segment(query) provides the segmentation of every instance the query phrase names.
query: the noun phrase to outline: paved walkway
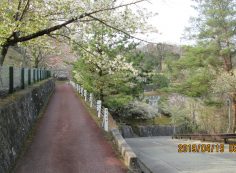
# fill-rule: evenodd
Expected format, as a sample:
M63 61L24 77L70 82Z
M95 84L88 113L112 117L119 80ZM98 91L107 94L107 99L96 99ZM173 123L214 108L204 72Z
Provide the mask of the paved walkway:
M88 111L83 106L81 102L74 93L72 88L66 84L56 86L55 94L52 96L44 116L39 125L32 143L28 150L22 159L18 161L15 171L17 173L122 173L126 172L126 169L119 159L117 159L111 145L106 141L101 131L89 115Z
M205 152L205 153L201 152L197 153L178 153L178 144L192 144L190 145L197 144L207 144L210 142L204 142L192 140L183 140L171 139L171 137L149 137L145 138L132 138L126 139L127 143L131 146L142 162L154 173L236 173L236 153L229 153L229 145L225 143L225 149L223 153L217 152L215 147L212 153ZM210 143L212 145L216 145L220 143Z

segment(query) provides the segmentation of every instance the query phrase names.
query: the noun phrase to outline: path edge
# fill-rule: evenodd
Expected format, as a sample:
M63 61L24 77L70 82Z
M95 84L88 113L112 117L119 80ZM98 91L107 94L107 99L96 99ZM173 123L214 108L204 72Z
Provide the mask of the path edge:
M120 153L123 159L125 164L128 168L134 172L148 173L152 173L152 171L141 161L140 160L134 152L133 150L128 144L122 136L119 130L120 129L114 128L110 130L117 146L118 150Z

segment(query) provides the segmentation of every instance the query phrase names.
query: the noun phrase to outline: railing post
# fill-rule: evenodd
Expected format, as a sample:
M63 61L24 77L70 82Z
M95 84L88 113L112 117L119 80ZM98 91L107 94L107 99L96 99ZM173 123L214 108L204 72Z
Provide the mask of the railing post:
M38 69L38 82L41 80L40 69Z
M85 103L87 100L87 90L84 90L84 91Z
M79 89L79 85L77 84L76 84L76 89L77 93Z
M104 115L103 119L104 123L104 130L108 132L108 108L105 108L104 111Z
M33 69L33 82L34 84L36 80L35 77L35 69Z
M39 69L40 78L40 82L42 79L42 69Z
M42 80L41 69L39 69L39 81L41 81Z
M80 88L80 95L82 95L82 85Z
M24 72L25 74L25 69L23 68L21 68L21 89L24 89L25 87L25 81L24 76L25 78Z
M28 69L28 85L31 85L31 69Z
M14 70L12 66L10 67L9 68L9 92L10 94L14 92Z
M81 87L82 86L78 85L78 91L80 94Z
M84 91L82 86L81 91L81 96L83 96L83 91Z
M44 77L44 69L42 69L42 80L46 79Z
M46 79L46 71L44 67L43 74L44 79Z
M36 69L36 78L37 78L36 80L38 83L39 79L39 69Z
M38 82L38 75L39 77L38 73L38 69L35 69L36 75L36 82Z
M90 102L90 106L92 109L93 103L93 95L94 94L90 93L90 100L89 98Z
M101 116L101 108L102 104L101 100L97 100L97 110L98 118L102 117Z

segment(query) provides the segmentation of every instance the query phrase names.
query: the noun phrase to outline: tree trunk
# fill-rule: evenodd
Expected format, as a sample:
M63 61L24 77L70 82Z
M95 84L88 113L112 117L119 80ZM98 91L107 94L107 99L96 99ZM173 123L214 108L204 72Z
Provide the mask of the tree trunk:
M99 80L100 85L99 83L99 97L102 102L104 101L104 92L103 88L104 86L102 82L100 81ZM103 73L101 69L99 71L99 77L101 78L103 75Z
M39 64L39 57L36 57L34 63L34 68L38 68Z
M232 56L233 55L229 54L228 55L223 57L224 64L224 68L226 72L227 71L230 75L233 75L233 70L232 72L233 67L232 60ZM229 129L229 131L233 130L232 131L234 134L236 130L236 93L231 94L233 95L229 94L231 95L232 103L232 108L234 113L232 114L235 116L231 116L235 118L234 119L232 123L232 129Z
M224 69L228 72L230 72L231 71L233 67L232 66L232 58L230 54L229 56L225 57L223 57L224 63Z
M3 45L2 47L0 59L0 66L2 66L4 62L6 56L9 48L11 46L7 45Z
M104 99L103 88L100 88L100 93L99 91L100 99L102 102L103 104Z
M232 96L232 104L234 115L233 129L233 133L235 133L236 129L236 94L235 92Z

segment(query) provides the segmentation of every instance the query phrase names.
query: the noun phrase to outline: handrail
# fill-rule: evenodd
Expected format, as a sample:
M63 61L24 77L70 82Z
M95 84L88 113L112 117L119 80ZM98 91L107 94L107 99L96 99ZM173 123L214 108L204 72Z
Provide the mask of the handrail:
M24 89L25 89L25 87L29 86L35 83L40 81L51 77L51 72L50 70L33 68L22 68L10 66L0 66L0 97L4 97L8 95L9 94L11 94L17 90Z
M108 131L109 129L109 127L110 121L108 120L112 119L108 116L110 115L108 111L108 109L103 106L102 105L101 100L96 100L96 99L93 94L94 93L90 93L80 85L75 83L76 82L71 81L69 82L76 91L84 98L85 102L89 102L90 103L90 107L94 108L97 112L98 118L100 118L102 119L101 126L103 127L105 131ZM112 125L114 124L113 122Z

